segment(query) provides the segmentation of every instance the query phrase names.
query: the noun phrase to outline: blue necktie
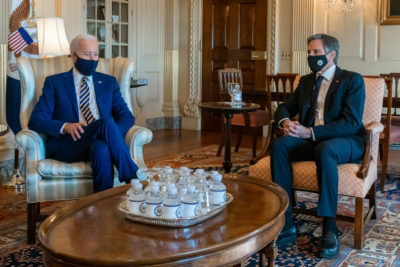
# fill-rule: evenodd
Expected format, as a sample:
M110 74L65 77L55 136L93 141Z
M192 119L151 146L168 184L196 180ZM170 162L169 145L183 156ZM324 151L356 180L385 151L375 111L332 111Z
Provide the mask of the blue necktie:
M86 80L87 77L83 77L81 81L80 90L79 101L80 105L80 109L82 112L84 117L88 124L89 124L95 120L89 106L90 95L90 91L87 83Z
M308 109L306 117L304 122L304 126L309 127L314 126L315 116L317 104L318 95L319 93L323 78L323 76L319 76L316 81L314 89L312 93L310 104L309 108Z

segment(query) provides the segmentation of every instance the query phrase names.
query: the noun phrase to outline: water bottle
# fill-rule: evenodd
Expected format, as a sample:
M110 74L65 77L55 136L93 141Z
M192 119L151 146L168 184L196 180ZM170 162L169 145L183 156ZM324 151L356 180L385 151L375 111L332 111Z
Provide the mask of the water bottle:
M128 197L129 200L129 197L133 194L134 190L134 184L137 184L141 182L137 179L132 179L131 182L131 187L126 193L126 194Z
M196 189L195 185L190 184L187 188L187 191L183 198L182 203L182 214L184 218L186 218L193 217L198 215L200 211L199 199L196 193Z
M173 170L170 166L166 167L163 171L159 173L160 183L162 185L167 184L168 178L172 173L173 175Z
M181 176L178 181L177 186L179 196L180 196L182 200L184 198L182 197L186 194L187 190L187 186L189 182L188 180L190 177L190 171L189 169L187 170L183 170Z
M181 207L180 202L181 202L177 193L177 188L175 184L170 184L168 187L168 192L163 202L163 217L166 219L174 219L181 218Z
M212 176L212 181L210 186L210 190L211 196L210 201L211 205L220 205L226 202L226 187L222 182L222 176L221 174L217 174Z
M138 215L144 213L144 207L145 195L143 189L143 184L139 183L133 183L132 185L133 189L129 197L128 206L129 211L134 214Z
M195 174L196 179L195 181L198 194L199 198L199 203L201 204L205 202L205 174L204 169L196 169Z
M153 182L150 189L150 193L146 196L145 202L146 200L145 210L146 216L153 218L161 217L162 213L162 199L159 190L159 183L157 182Z

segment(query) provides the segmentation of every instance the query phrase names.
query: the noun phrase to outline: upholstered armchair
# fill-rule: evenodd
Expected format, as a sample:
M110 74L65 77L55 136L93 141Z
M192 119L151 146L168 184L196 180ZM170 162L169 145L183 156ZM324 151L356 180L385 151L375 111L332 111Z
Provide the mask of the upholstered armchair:
M45 78L50 75L71 70L72 62L68 56L41 59L30 59L22 57L18 59L18 66L21 79L21 102L20 119L22 130L17 134L16 139L18 145L25 150L26 190L28 210L28 243L35 243L36 222L40 214L40 202L76 199L93 193L92 174L90 162L67 163L45 158L45 140L40 134L28 129L28 122L32 112L41 94ZM97 70L115 76L120 87L121 93L130 110L132 111L130 92L130 82L133 75L134 67L133 61L127 58L115 58L111 59L100 59ZM143 145L149 143L152 138L152 132L146 128L134 125L127 133L125 139L130 151L131 156L140 169L145 167L142 151ZM114 186L120 185L118 177L114 177Z
M361 249L363 245L363 231L364 225L372 218L376 218L375 185L377 178L377 169L379 138L379 133L383 131L383 125L380 123L385 82L381 79L364 78L366 93L366 98L364 107L363 122L367 132L367 139L362 163L358 164L354 163L338 165L339 180L338 191L339 195L355 197L354 234L354 248ZM319 192L315 163L310 161L292 162L293 176L293 189L298 190ZM270 163L270 156L265 156L254 165L250 166L249 171L250 176L271 180ZM369 211L365 214L363 208L364 200L367 196L369 199Z

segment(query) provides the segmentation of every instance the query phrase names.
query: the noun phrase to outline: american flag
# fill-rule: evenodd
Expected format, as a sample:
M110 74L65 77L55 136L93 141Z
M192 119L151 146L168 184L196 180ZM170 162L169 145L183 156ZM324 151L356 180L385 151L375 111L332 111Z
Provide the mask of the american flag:
M22 50L33 42L32 38L29 35L22 26L20 28L9 36L8 41L9 46L10 50L17 54L21 52Z

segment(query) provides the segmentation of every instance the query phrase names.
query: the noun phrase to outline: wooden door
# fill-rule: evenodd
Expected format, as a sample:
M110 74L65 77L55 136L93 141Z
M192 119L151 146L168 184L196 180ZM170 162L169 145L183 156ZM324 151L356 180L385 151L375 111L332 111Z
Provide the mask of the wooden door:
M251 60L251 51L267 51L267 0L204 0L203 9L203 40L202 71L202 101L219 101L219 93L217 71L222 68L229 67L242 69L244 91L265 91L265 84L266 64L266 60ZM220 116L202 110L202 129L211 131L220 130Z

